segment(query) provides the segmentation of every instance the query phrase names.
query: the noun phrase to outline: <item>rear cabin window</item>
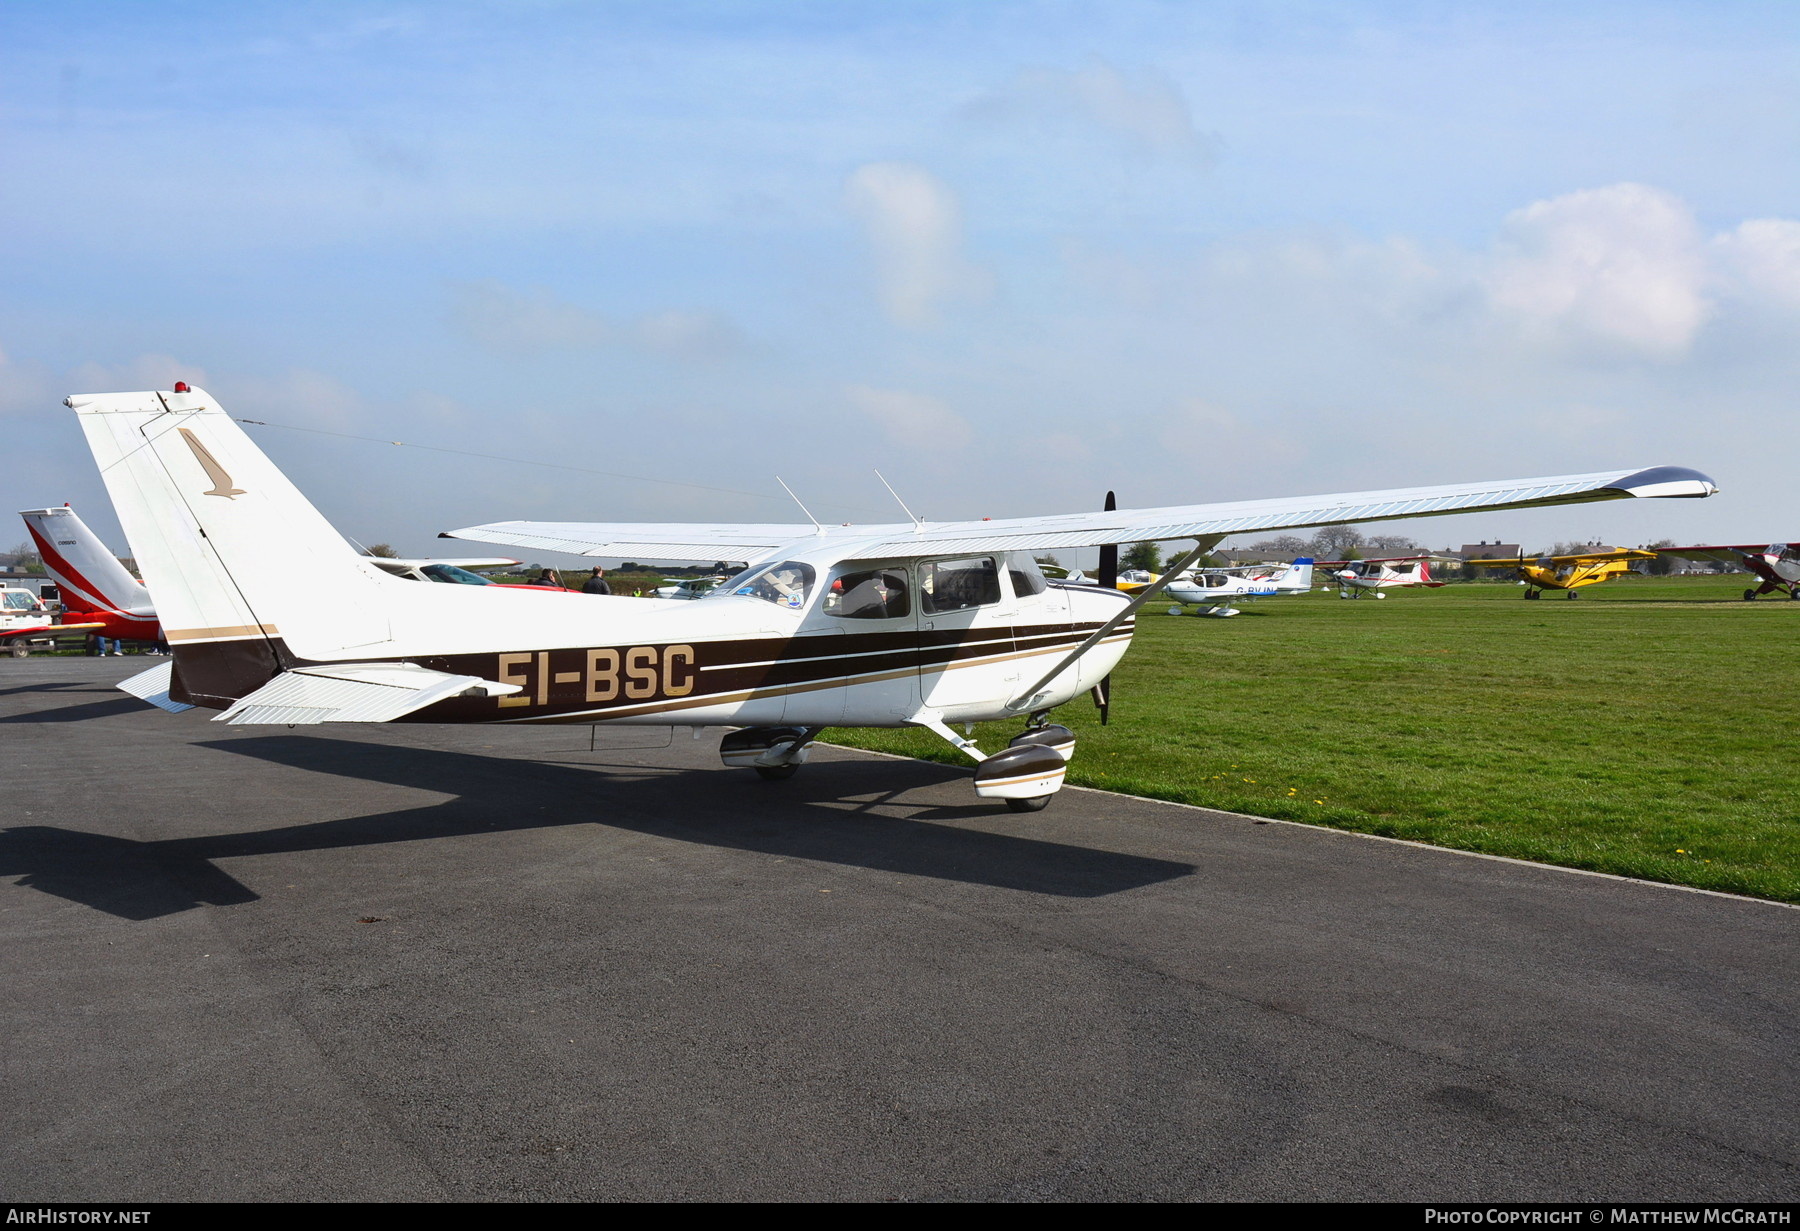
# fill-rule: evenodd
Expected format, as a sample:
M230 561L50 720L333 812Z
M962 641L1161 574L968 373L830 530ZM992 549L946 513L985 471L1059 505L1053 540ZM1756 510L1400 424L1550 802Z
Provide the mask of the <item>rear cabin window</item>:
M921 568L922 609L927 613L942 613L963 610L996 603L1001 597L996 563L991 556L926 563Z
M841 574L830 583L823 606L826 614L846 619L886 619L910 615L909 585L906 570L895 568L882 568Z

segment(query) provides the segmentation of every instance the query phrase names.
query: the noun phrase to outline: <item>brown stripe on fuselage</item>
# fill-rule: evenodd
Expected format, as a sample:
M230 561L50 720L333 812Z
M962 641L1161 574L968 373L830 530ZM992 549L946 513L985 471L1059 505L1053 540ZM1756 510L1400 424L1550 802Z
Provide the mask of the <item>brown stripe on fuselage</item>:
M736 703L778 696L786 696L916 676L920 670L915 666L843 675L807 683L750 690L736 693L711 693L686 697L673 701L654 701L602 710L587 708L567 712L541 715L521 714L501 721L524 723L594 723L613 719L667 713L713 705ZM947 672L1012 660L1046 656L1073 648L1080 639L1070 639L1056 645L1033 650L991 654L982 658L953 662L942 667ZM1099 644L1109 644L1129 637L1129 629L1108 636ZM446 720L408 716L397 721L442 721Z
M436 671L525 685L514 698L454 697L398 720L407 722L592 721L693 708L944 671L1068 651L1099 627L1098 621L996 627L754 638L641 646L573 647L444 655L382 656L354 661L413 663ZM291 667L324 664L295 658L272 628L213 629L227 638L175 643L176 664L170 695L187 703L223 709ZM597 696L593 669L594 655L613 672L611 695ZM1133 625L1128 620L1106 639L1110 642L1130 637Z

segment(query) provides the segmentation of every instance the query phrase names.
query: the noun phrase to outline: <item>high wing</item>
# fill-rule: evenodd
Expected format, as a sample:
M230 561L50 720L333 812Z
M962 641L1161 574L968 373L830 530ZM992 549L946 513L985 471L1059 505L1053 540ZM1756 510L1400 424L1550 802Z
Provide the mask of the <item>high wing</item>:
M728 561L757 560L783 546L819 533L811 524L773 524L603 523L508 521L445 532L438 537L486 542L599 557L626 559L637 557L658 560ZM901 526L862 527L861 534L909 529Z
M1727 545L1650 548L1657 556L1667 556L1685 559L1709 559L1732 565L1741 565L1746 556L1761 556L1766 555L1789 556L1800 552L1800 544L1776 542L1739 545Z
M1353 563L1376 564L1385 564L1426 561L1453 563L1463 563L1462 557L1445 555L1440 553L1417 553L1396 557L1365 557L1355 561L1349 560L1315 561L1315 566L1321 568L1332 566L1343 566Z
M1544 555L1490 559L1471 559L1464 563L1480 567L1517 567L1521 564L1588 565L1628 560L1649 559L1655 558L1658 552L1633 549L1621 549L1615 551L1591 553L1580 553L1554 556Z
M446 532L441 536L602 557L709 561L718 559L756 561L790 544L823 539L855 540L857 554L871 558L933 555L945 552L1023 551L1186 539L1467 512L1539 507L1637 497L1706 497L1718 491L1711 479L1691 469L1668 466L1577 475L1303 497L975 521L859 526L499 522Z

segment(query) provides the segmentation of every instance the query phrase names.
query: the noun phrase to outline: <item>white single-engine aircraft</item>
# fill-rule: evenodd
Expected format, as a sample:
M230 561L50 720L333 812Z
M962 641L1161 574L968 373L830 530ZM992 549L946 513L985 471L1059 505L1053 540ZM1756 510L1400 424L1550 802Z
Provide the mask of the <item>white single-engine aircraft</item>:
M1194 569L1167 582L1165 592L1174 603L1169 610L1169 615L1182 615L1185 605L1199 605L1199 615L1226 617L1239 615L1233 601L1310 593L1314 563L1311 558L1298 558L1290 564Z
M1448 561L1461 563L1454 558L1432 555L1414 555L1400 557L1320 562L1319 568L1338 585L1340 598L1354 599L1366 596L1384 600L1384 589L1415 587L1440 588L1448 583L1430 577L1430 564L1434 561Z
M505 522L452 531L450 537L608 558L751 561L750 566L700 602L577 595L556 602L501 586L421 585L397 578L356 553L206 393L179 383L174 390L70 396L136 558L149 576L174 661L125 681L122 688L168 710L207 706L228 723L413 722L578 722L740 726L721 743L723 761L785 778L805 760L808 745L828 726L925 727L977 760L976 792L1021 812L1041 808L1061 785L1075 736L1046 722L1049 712L1103 683L1128 647L1135 611L1161 591L1156 583L1134 594L1045 583L1032 552L1143 541L1198 540L1169 570L1176 575L1226 535L1436 514L1650 496L1706 497L1717 489L1703 474L1673 467L1344 495L1005 519L861 526L625 524ZM1008 748L988 757L949 725L1017 717L1027 728Z

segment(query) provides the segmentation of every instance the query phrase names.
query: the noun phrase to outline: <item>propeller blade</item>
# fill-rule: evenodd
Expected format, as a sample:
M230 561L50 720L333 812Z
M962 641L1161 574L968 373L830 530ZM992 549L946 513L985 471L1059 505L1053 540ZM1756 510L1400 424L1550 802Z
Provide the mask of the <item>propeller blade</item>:
M1110 544L1100 548L1096 580L1096 584L1102 588L1118 589L1119 553L1117 544ZM1114 491L1108 491L1105 498L1104 511L1114 511L1117 507Z

